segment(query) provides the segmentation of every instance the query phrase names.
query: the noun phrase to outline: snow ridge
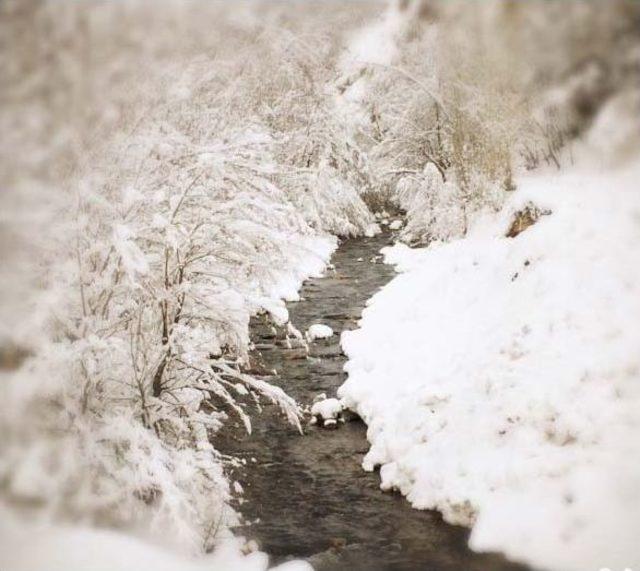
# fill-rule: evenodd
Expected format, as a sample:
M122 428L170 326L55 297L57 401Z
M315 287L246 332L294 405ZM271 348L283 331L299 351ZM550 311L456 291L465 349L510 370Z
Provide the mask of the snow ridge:
M363 463L366 470L381 465L381 488L400 490L417 509L439 509L449 522L474 526L469 545L476 550L500 550L508 556L540 567L573 571L640 566L636 540L640 522L640 471L637 461L640 451L640 366L638 317L640 313L639 196L640 161L619 170L572 170L562 174L533 176L519 180L519 187L501 212L478 218L465 239L415 250L401 244L385 251L386 260L403 272L371 299L358 330L342 334L342 345L349 358L346 368L349 376L338 395L367 422L371 447ZM530 202L552 212L514 238L504 237L515 212Z

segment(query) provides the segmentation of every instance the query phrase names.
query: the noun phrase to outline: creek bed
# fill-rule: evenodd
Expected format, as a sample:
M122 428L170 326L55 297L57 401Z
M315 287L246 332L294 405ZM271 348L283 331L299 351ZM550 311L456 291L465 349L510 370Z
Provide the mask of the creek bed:
M238 427L216 444L219 448L244 460L251 468L231 474L244 488L244 501L237 507L248 524L238 531L253 540L278 563L294 557L308 559L317 571L341 570L454 571L513 571L526 569L494 554L476 554L467 549L468 530L445 523L438 512L414 510L400 494L382 492L379 488L379 474L363 472L361 461L368 448L365 425L359 420L346 422L333 431L305 424L303 436L284 422L273 406L265 406L262 414L253 417L253 435L247 435ZM367 300L394 276L393 267L383 264L378 251L393 240L391 233L387 231L372 238L356 238L344 240L332 258L333 269L327 271L325 277L307 280L301 291L301 301L288 304L291 322L303 333L313 323L327 324L336 332L332 338L309 343L309 355L298 348L289 348L282 331L278 332L262 317L255 318L250 326L255 347L251 359L259 370L278 372L268 380L281 386L300 403L309 404L321 392L332 398L345 379L343 367L346 360L339 345L339 333L355 328Z

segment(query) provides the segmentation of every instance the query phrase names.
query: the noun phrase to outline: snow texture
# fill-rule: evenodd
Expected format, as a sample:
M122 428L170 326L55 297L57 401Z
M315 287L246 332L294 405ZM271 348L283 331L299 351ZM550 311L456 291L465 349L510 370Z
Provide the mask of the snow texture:
M323 324L315 324L311 325L307 331L307 335L308 339L312 341L318 339L323 339L332 337L334 333L331 327Z
M371 299L358 330L342 334L349 378L337 394L366 421L371 447L362 464L368 470L381 465L381 488L400 490L415 508L440 510L448 522L473 526L469 544L476 550L497 550L538 567L567 570L640 568L637 533L640 528L640 333L640 259L637 252L640 241L640 161L615 170L573 169L564 173L523 178L501 212L477 217L466 238L418 250L400 244L385 250L386 260L403 272ZM516 213L530 203L550 212L514 238L504 237Z
M340 400L333 398L327 398L313 404L311 408L311 415L324 421L332 419L337 419L344 407Z
M229 503L233 492L223 467L231 460L215 450L210 437L234 415L249 429L261 399L277 405L295 428L300 428L300 407L280 388L241 372L248 361L250 316L264 311L280 326L289 320L285 302L298 299L302 280L321 273L340 237L375 233L378 229L359 192L368 180L363 157L345 131L323 89L297 91L313 76L315 85L323 85L339 35L317 34L313 49L290 41L288 34L261 35L259 43L243 41L239 26L252 36L252 22L229 21L234 11L214 4L192 12L188 7L164 5L153 10L131 5L123 9L89 3L78 13L71 4L53 7L36 3L19 16L33 22L91 21L95 70L80 73L90 83L91 135L78 132L89 124L61 120L54 108L41 102L30 76L47 78L40 67L14 75L31 86L13 116L27 109L50 134L11 139L21 158L40 155L48 159L30 175L24 164L2 195L3 238L2 249L16 251L0 276L0 432L0 477L3 495L11 506L38 506L38 517L104 525L162 537L163 545L191 554L209 550L239 521ZM80 51L72 49L74 25L64 25L68 81L48 85L54 99L65 102L67 84L76 84ZM123 38L145 37L149 42L149 59L120 48L131 42L101 42L116 28ZM192 51L169 32L176 21L189 22ZM53 152L49 145L83 139L82 153ZM127 112L113 125L107 119L108 99ZM298 14L295 21L318 29L318 23ZM270 100L266 106L262 88L268 77ZM3 366L6 347L15 365ZM1 20L3 34L12 27Z
M195 558L177 554L163 547L114 531L61 526L56 528L37 526L24 527L5 520L0 523L0 568L12 571L33 571L37 570L58 571L129 571L133 569L152 569L156 571L267 571L312 571L312 567L304 561L294 560L270 569L267 554L259 551L254 551L245 555L242 549L242 539L234 538L219 546L213 554Z

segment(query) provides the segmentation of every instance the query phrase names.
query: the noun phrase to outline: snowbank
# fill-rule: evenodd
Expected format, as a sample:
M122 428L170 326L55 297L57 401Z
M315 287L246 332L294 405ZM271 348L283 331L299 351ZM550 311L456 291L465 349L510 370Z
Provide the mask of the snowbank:
M400 490L416 508L440 510L448 521L474 526L469 544L476 550L499 550L516 559L545 568L569 570L640 568L637 534L640 527L640 317L640 162L613 172L574 171L523 179L501 213L478 220L465 239L415 250L399 245L386 251L386 258L404 272L370 300L359 330L342 334L342 344L350 360L346 366L349 377L338 393L367 423L371 448L364 461L365 470L381 464L382 488ZM514 216L529 203L552 212L514 238L504 237Z
M157 571L266 571L269 567L267 554L258 551L245 555L241 550L242 540L231 539L213 554L202 557L192 558L178 555L163 548L134 537L113 531L61 526L57 528L30 526L25 527L2 521L0 528L0 568L10 571L124 571L150 569ZM292 561L275 568L271 571L312 571L312 567L304 561Z

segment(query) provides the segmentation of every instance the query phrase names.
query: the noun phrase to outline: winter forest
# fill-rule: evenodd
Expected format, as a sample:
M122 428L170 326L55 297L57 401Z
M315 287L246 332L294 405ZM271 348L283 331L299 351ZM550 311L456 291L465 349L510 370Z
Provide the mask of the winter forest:
M5 571L536 571L640 571L640 3L635 0L118 0L0 0L0 570Z

